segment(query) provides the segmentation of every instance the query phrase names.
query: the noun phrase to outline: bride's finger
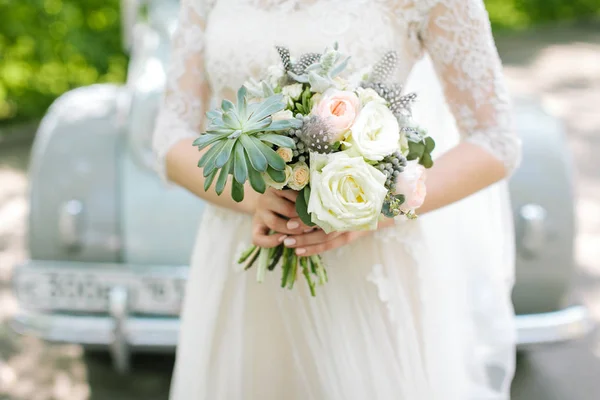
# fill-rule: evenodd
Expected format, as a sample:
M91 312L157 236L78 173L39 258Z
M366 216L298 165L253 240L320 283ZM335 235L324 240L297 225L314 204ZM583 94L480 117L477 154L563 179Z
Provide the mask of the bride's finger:
M289 235L294 234L299 234L303 232L300 224L294 228L295 225L291 224L292 228L288 228L288 220L273 212L265 210L260 213L260 218L264 223L267 227L276 232Z
M319 244L333 240L344 234L341 232L334 232L327 234L319 229L312 232L299 235L289 236L284 241L284 246L291 248L297 248L310 246L314 245Z
M269 202L263 206L265 208L280 215L289 218L294 218L299 216L296 211L295 204L285 198L274 196L265 201Z
M294 203L295 203L299 192L292 190L276 190L276 194L281 197L286 199Z
M277 246L288 236L277 233L275 234L269 234L270 229L266 226L261 224L254 224L252 234L252 240L254 245L265 248L272 248Z
M296 248L296 254L299 256L309 256L321 254L327 251L341 247L349 243L350 237L347 232L345 232L339 234L339 235L328 241L312 245L301 247ZM289 239L289 237L284 240L284 241Z

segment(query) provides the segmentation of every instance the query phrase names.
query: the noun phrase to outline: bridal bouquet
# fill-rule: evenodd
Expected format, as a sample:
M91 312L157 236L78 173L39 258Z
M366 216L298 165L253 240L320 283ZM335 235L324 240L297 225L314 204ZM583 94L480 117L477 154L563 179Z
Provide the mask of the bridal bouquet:
M194 143L200 150L209 147L198 163L206 177L205 190L209 189L216 178L216 193L221 195L231 174L231 197L238 202L244 199L244 184L248 181L253 190L263 194L268 186L280 190L299 191L296 203L297 213L306 225L319 227L326 232L376 229L380 218L404 216L415 219L415 209L421 205L425 194L424 169L432 166L431 152L436 144L423 130L413 124L410 109L416 94L403 95L401 85L386 82L392 77L399 56L391 51L372 67L346 77L341 76L350 60L341 55L336 44L322 54L308 53L293 61L287 48L277 47L282 64L270 67L262 81L250 80L237 91L237 105L224 99L220 108L208 112L209 127ZM316 283L323 284L327 281L326 270L320 256L302 257L283 245L268 250L252 246L242 254L239 261L248 269L257 263L257 279L262 282L267 271L282 266L282 287L292 288L299 273L303 274L314 297Z

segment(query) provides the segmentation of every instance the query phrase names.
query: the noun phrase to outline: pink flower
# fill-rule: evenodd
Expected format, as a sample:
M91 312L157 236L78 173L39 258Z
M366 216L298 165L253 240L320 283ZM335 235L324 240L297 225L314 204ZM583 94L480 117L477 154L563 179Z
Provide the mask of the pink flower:
M351 127L359 112L360 104L358 96L353 92L334 89L329 89L323 93L322 99L313 107L312 113L327 121L331 128L331 132L333 136L333 142L343 140L343 134Z
M398 175L396 182L395 193L405 195L405 201L400 207L403 212L414 210L422 206L426 196L426 169L415 161L410 161L403 172Z

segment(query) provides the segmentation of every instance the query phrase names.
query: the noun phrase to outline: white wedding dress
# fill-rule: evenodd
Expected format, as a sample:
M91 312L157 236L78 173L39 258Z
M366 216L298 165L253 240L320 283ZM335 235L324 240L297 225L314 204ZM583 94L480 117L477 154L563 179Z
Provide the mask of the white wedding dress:
M255 283L255 273L241 271L236 262L237 255L251 242L251 216L208 205L199 230L183 307L181 333L171 393L171 400L355 400L485 400L508 399L514 364L515 334L510 296L513 280L513 238L506 182L501 182L464 200L413 221L405 221L324 256L329 272L329 284L319 288L316 298L311 298L301 281L293 292L279 288L279 273L271 273L264 284ZM337 41L342 51L352 56L350 69L360 69L375 62L388 50L397 50L402 59L396 80L419 92L419 101L414 110L415 117L438 142L437 156L463 139L478 144L503 161L510 172L519 160L519 142L511 125L510 110L499 61L482 0L181 0L180 22L175 36L165 98L158 120L153 144L162 170L165 154L176 141L201 133L204 112L212 101L231 96L250 77L259 77L269 65L279 62L274 45L288 46L293 53L318 52Z

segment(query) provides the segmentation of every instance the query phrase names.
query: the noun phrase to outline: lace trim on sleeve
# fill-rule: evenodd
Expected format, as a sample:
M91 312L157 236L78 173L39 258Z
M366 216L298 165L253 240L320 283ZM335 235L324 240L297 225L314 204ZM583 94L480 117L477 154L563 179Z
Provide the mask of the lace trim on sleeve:
M155 130L153 136L153 148L156 160L156 168L161 177L166 180L165 157L172 146L183 139L198 136L209 95L208 83L205 76L203 55L204 51L204 26L209 6L206 0L181 0L179 23L171 45L171 54L164 97L156 121Z
M430 54L444 87L446 97L462 135L467 141L480 145L502 161L506 167L508 173L513 172L520 160L520 141L512 126L512 113L509 95L504 81L501 62L493 38L488 15L482 0L435 0L429 9L422 26L421 37L425 47Z

